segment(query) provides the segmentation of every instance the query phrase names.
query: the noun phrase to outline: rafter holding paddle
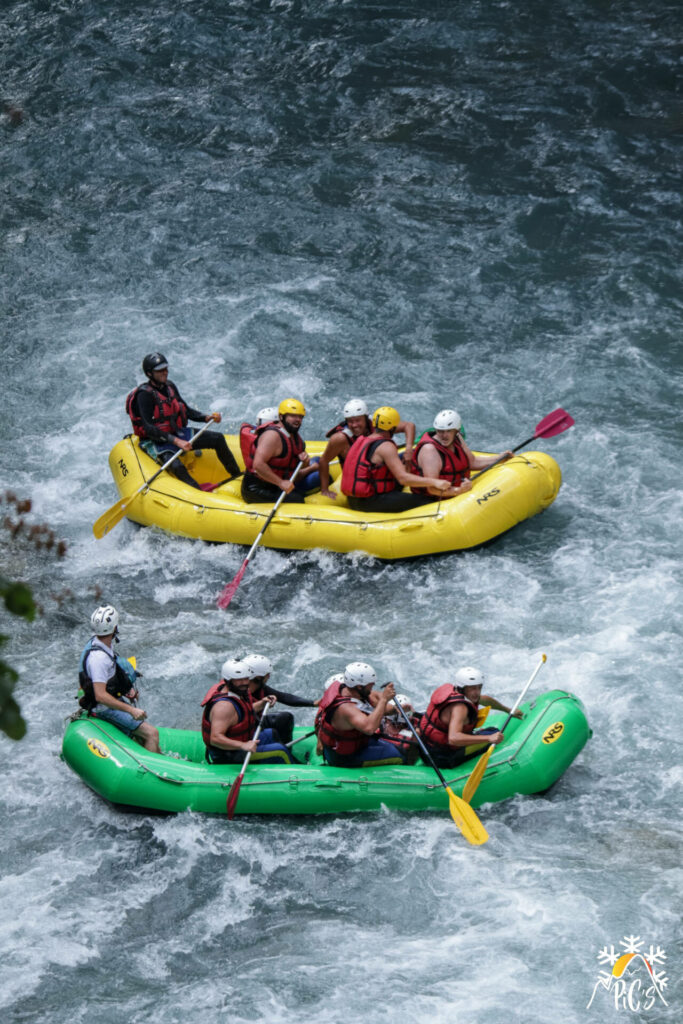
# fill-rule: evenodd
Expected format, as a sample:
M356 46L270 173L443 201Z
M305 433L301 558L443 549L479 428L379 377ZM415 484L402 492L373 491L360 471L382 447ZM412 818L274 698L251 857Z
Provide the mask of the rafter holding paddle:
M179 449L146 481L138 489L134 494L122 498L98 518L92 527L95 538L100 539L112 529L125 517L128 510L140 494L147 491L154 480L170 466L180 456L185 453L183 448ZM193 435L192 441L199 437L215 421L211 419Z
M463 790L463 799L469 804L477 789L485 772L490 756L495 748L495 744L491 744L479 759L468 779ZM543 664L547 661L547 655L543 653L540 660L511 710L500 731L502 734L514 715Z
M573 426L575 422L571 415L562 408L558 408L542 419L536 426L534 433L527 439L511 449L513 453L518 451L540 438L548 438L562 433ZM488 466L473 476L473 480L477 480L485 473L508 458L507 454L503 455Z
M245 772L252 755L252 751L248 751L246 755L240 772L231 787L226 804L227 816L229 820L233 819L240 790ZM252 738L252 742L257 743L263 725L267 714L275 704L275 699L270 703L265 704L261 717Z

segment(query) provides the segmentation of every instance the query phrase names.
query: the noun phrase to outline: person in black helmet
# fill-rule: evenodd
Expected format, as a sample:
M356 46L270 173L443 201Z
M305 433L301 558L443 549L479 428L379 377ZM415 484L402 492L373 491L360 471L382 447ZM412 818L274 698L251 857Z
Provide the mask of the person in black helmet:
M163 353L156 352L145 356L142 367L149 381L137 387L126 399L126 408L131 418L135 433L141 438L141 447L161 465L179 449L189 451L193 449L213 449L230 477L241 476L241 471L221 432L205 431L200 437L193 439L193 430L187 426L188 420L200 422L221 422L221 414L217 412L205 414L190 407L182 398L175 384L168 379L168 363ZM168 469L180 480L196 488L201 487L190 475L178 458Z

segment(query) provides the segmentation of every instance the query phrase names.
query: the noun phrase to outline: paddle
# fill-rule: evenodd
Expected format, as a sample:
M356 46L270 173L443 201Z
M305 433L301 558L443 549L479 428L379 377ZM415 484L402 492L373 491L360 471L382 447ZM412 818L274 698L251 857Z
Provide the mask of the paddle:
M549 438L565 431L574 425L574 420L571 415L560 407L549 414L537 424L533 435L510 450L516 452L528 445L538 438ZM477 473L473 479L478 479L486 472L506 459L502 456Z
M316 734L316 730L314 729L301 736L283 745L289 748Z
M425 757L438 776L448 795L451 817L465 838L473 845L481 845L487 841L489 837L487 832L471 806L453 792L435 763L402 706L392 697L393 702L417 741Z
M479 759L468 779L463 790L463 799L469 803L474 795L484 774L491 755L496 745L492 743ZM542 654L541 659L532 674L519 697L511 710L500 731L504 731L524 697L540 669L547 659L546 655Z
M228 819L232 820L234 816L236 804L244 775L252 753L250 750L244 760L241 771L233 783L228 796L226 806ZM271 709L274 704L265 704L259 723L252 738L252 741L257 741L267 713Z
M217 606L221 609L226 609L234 596L245 573L247 567L260 541L286 495L287 492L282 491L267 518L265 523L253 544L238 572L231 582L225 586L217 600ZM302 465L299 461L290 478L290 483L294 481Z
M176 458L183 454L184 449L179 449L132 495L124 497L99 517L93 525L93 534L99 540L105 535L125 517L128 508L142 492L147 490L153 481L173 463ZM200 436L215 420L211 419L193 435L192 441Z

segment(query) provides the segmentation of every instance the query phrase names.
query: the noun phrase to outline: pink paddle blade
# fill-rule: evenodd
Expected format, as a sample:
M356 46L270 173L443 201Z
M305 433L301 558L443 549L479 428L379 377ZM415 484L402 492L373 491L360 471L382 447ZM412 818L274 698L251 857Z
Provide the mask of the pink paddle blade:
M240 569L232 581L226 585L217 600L217 605L219 609L226 609L230 603L240 584L246 570L248 562L245 560Z
M228 820L232 820L234 816L236 806L243 777L242 772L236 779L231 788L227 801L226 808Z
M544 437L545 438L557 435L573 426L575 421L564 409L558 408L549 414L542 420L537 425L534 438Z

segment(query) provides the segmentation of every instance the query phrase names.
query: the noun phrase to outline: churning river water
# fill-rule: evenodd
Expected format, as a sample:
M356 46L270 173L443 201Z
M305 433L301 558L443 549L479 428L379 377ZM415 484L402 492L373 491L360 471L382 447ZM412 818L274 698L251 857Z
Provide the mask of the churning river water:
M217 1024L221 1022L521 1024L680 1020L683 1010L681 920L681 312L681 10L675 0L447 3L436 0L154 0L6 0L0 7L1 314L4 415L1 476L70 546L62 562L17 544L3 546L10 572L29 580L44 610L33 624L13 622L6 657L22 674L17 693L30 728L21 743L1 738L0 1017L15 1024ZM583 700L595 736L549 794L481 808L491 842L469 848L447 814L248 819L123 815L92 794L58 758L64 721L73 710L77 659L100 597L121 610L122 653L136 653L143 673L143 704L154 724L196 728L201 698L226 655L256 648L276 661L275 685L317 697L328 674L361 657L420 703L462 663L483 668L490 692L512 703L542 650L549 658L535 686L568 688ZM424 428L443 406L459 410L473 445L494 451L525 439L544 415L561 405L576 418L574 429L541 445L560 461L565 481L554 506L482 551L387 566L362 556L260 551L227 614L215 609L215 595L241 565L245 549L204 545L124 524L96 543L91 522L117 498L106 463L109 450L127 429L123 397L140 378L141 356L158 348L169 357L172 377L194 405L222 410L228 430L290 393L306 401L305 436L320 438L350 396L393 405ZM600 970L634 940L655 953L664 998L651 1007L600 990L586 1009Z

